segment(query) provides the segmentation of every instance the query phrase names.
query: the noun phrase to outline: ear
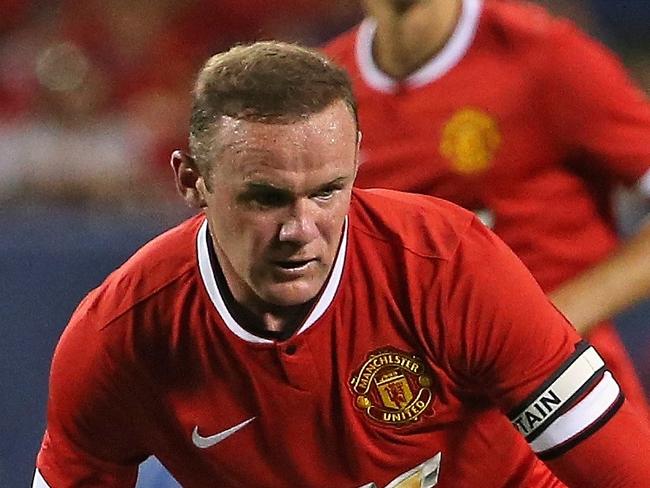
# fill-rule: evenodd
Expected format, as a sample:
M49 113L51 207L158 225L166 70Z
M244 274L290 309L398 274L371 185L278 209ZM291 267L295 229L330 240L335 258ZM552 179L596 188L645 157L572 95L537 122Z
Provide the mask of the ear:
M204 179L194 159L190 155L179 150L172 152L170 163L174 172L176 187L178 191L189 206L198 208L207 207L205 196L206 190Z

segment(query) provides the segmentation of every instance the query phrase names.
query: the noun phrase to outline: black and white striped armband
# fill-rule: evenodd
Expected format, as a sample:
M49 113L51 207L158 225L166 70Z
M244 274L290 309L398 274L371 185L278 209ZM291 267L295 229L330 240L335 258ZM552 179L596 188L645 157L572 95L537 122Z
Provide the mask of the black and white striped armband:
M577 344L576 351L558 369L556 373L518 407L508 414L510 421L525 437L534 452L542 459L548 459L562 454L598 429L602 425L619 409L623 402L623 395L617 382L606 368L603 360L594 348L584 342Z

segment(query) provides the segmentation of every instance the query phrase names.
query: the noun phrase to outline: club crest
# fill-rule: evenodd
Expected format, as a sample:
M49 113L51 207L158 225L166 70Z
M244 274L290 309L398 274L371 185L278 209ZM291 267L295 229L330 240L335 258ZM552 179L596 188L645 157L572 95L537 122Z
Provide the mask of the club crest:
M451 166L457 173L469 174L481 172L488 168L496 152L501 144L501 133L495 119L489 114L481 110L473 108L463 108L455 113L445 124L443 128L440 149L441 154L451 162Z
M418 420L424 413L432 413L431 403L433 395L431 389L432 379L423 361L416 356L393 348L385 348L370 353L367 359L357 371L353 373L350 383L351 390L355 396L355 405L374 421L399 427Z

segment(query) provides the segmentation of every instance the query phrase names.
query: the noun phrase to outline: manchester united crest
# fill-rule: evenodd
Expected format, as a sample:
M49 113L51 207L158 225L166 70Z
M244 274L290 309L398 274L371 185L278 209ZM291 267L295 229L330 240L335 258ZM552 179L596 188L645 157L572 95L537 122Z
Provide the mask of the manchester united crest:
M467 174L480 172L487 169L501 143L501 133L495 119L489 114L481 110L473 108L463 108L455 113L445 124L443 128L440 146L440 153L451 162L452 168L458 172Z
M386 348L370 353L367 359L353 375L350 381L351 389L355 396L355 405L362 410L372 419L380 423L401 426L418 420L427 410L432 411L431 375L427 370L423 361L413 354L406 353L393 348Z

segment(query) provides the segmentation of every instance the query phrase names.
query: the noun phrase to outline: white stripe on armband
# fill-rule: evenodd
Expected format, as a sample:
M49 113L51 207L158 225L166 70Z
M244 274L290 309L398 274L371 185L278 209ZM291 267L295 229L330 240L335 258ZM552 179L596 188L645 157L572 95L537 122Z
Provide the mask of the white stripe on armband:
M577 395L604 366L604 362L593 347L588 347L568 364L564 368L560 373L551 383L544 386L539 394L520 410L516 417L511 417L511 422L530 442L554 421L564 407L569 407L571 401L575 399Z
M555 448L570 441L588 428L606 414L619 398L620 388L609 371L606 371L598 384L578 403L568 411L560 416L538 437L529 444L535 453L540 453Z
M33 488L50 488L50 487L47 483L42 476L38 468L35 471L32 487Z

